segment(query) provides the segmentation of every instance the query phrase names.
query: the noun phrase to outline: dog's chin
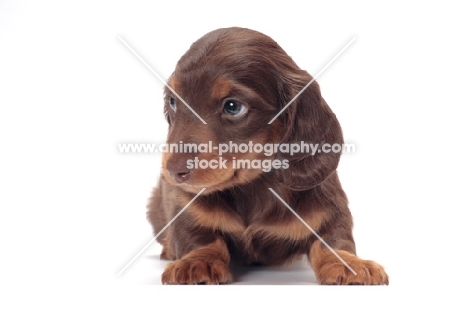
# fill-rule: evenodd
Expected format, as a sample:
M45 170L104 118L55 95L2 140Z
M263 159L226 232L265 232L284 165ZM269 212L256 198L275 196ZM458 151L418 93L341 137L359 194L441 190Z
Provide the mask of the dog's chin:
M250 169L236 169L231 170L223 170L221 174L219 170L208 171L206 170L197 170L190 172L191 176L184 182L178 182L165 170L163 170L166 181L174 186L175 186L186 192L197 194L204 188L203 194L207 194L212 192L221 191L251 181L260 176L263 172L262 170Z

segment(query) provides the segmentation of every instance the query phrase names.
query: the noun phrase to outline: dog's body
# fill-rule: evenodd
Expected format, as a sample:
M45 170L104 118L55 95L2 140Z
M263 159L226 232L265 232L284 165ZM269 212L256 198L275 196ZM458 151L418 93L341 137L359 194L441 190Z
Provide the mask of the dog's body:
M173 284L226 283L233 281L228 265L232 260L249 264L283 264L303 254L307 255L321 284L388 284L388 276L379 264L357 258L352 233L352 220L346 196L340 184L336 171L340 153L292 154L276 152L272 154L232 152L222 155L227 167L204 170L187 166L188 160L213 160L219 157L217 151L213 152L165 153L163 157L162 175L148 206L148 217L157 235L201 190L207 188L173 222L157 239L163 246L162 259L177 260L167 267L162 277L163 283ZM239 28L229 28L214 31L199 39L179 61L166 89L165 113L169 124L167 143L181 143L203 144L211 141L214 146L228 142L262 144L287 144L311 142L323 145L343 144L342 132L337 119L321 96L318 85L315 81L271 124L267 124L312 78L308 73L300 69L284 51L269 37L251 30ZM287 164L266 172L260 168L233 168L235 161L255 159L266 162L276 160ZM310 227L303 224L274 193L291 207ZM208 124L203 124L194 113L185 106L182 99Z

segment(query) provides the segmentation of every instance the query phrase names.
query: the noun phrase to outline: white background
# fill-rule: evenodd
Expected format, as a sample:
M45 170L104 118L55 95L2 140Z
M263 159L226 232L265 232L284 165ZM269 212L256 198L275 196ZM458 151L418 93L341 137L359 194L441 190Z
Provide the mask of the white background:
M45 306L50 310L81 309L155 310L164 301L174 307L231 309L240 304L243 309L268 308L387 309L432 306L453 309L467 307L462 295L467 277L466 260L466 124L468 52L466 10L454 0L437 3L393 1L385 5L370 1L336 2L274 1L257 4L252 1L211 2L201 1L2 1L0 7L0 268L1 303L11 310ZM241 26L261 31L275 39L301 67L314 75L354 36L356 41L318 79L324 97L340 119L346 141L357 144L357 153L342 156L339 171L355 221L355 236L359 255L381 262L390 274L390 287L344 287L300 286L283 284L316 284L312 274L297 267L263 272L248 278L246 284L275 284L279 286L168 287L156 286L164 264L156 260L159 249L155 243L118 278L117 273L151 239L151 229L145 218L145 204L159 172L160 157L152 155L122 155L116 150L119 142L164 142L166 127L162 114L162 84L117 40L120 35L164 78L169 76L179 58L193 42L208 31L227 26ZM304 275L312 279L303 283Z

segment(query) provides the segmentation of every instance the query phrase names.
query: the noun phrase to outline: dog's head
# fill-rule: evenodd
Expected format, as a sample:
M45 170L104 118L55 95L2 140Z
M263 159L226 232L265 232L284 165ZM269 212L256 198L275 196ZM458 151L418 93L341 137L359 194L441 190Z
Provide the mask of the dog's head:
M305 71L301 70L276 42L262 33L242 28L228 28L212 31L196 41L179 61L165 88L165 113L169 126L167 141L171 150L163 155L163 173L167 181L187 191L195 193L204 187L209 191L215 191L250 182L263 174L269 174L275 181L295 190L309 189L320 183L337 168L340 153L318 153L314 155L303 153L290 154L279 152L278 145L301 143L328 144L342 143L342 133L337 119L321 96L318 84L314 82L309 86L270 124L269 123L313 78ZM223 148L221 157L219 147ZM259 153L261 145L265 148ZM228 145L228 150L223 149Z

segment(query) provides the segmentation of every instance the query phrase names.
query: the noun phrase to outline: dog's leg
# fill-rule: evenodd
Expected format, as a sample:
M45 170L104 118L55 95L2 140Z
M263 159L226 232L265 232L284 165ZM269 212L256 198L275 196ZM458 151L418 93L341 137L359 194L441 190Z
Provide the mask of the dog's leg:
M383 267L375 262L368 260L364 260L358 257L354 253L347 251L333 248L337 255L339 256L354 270L355 274L345 265L341 262L339 258L334 254L320 241L316 240L312 245L309 254L309 259L318 281L324 285L388 285L389 279Z
M165 270L162 276L162 284L220 284L232 282L232 276L228 266L230 259L229 252L225 242L221 238L217 238L215 241L199 248L192 250L180 259L168 265Z

